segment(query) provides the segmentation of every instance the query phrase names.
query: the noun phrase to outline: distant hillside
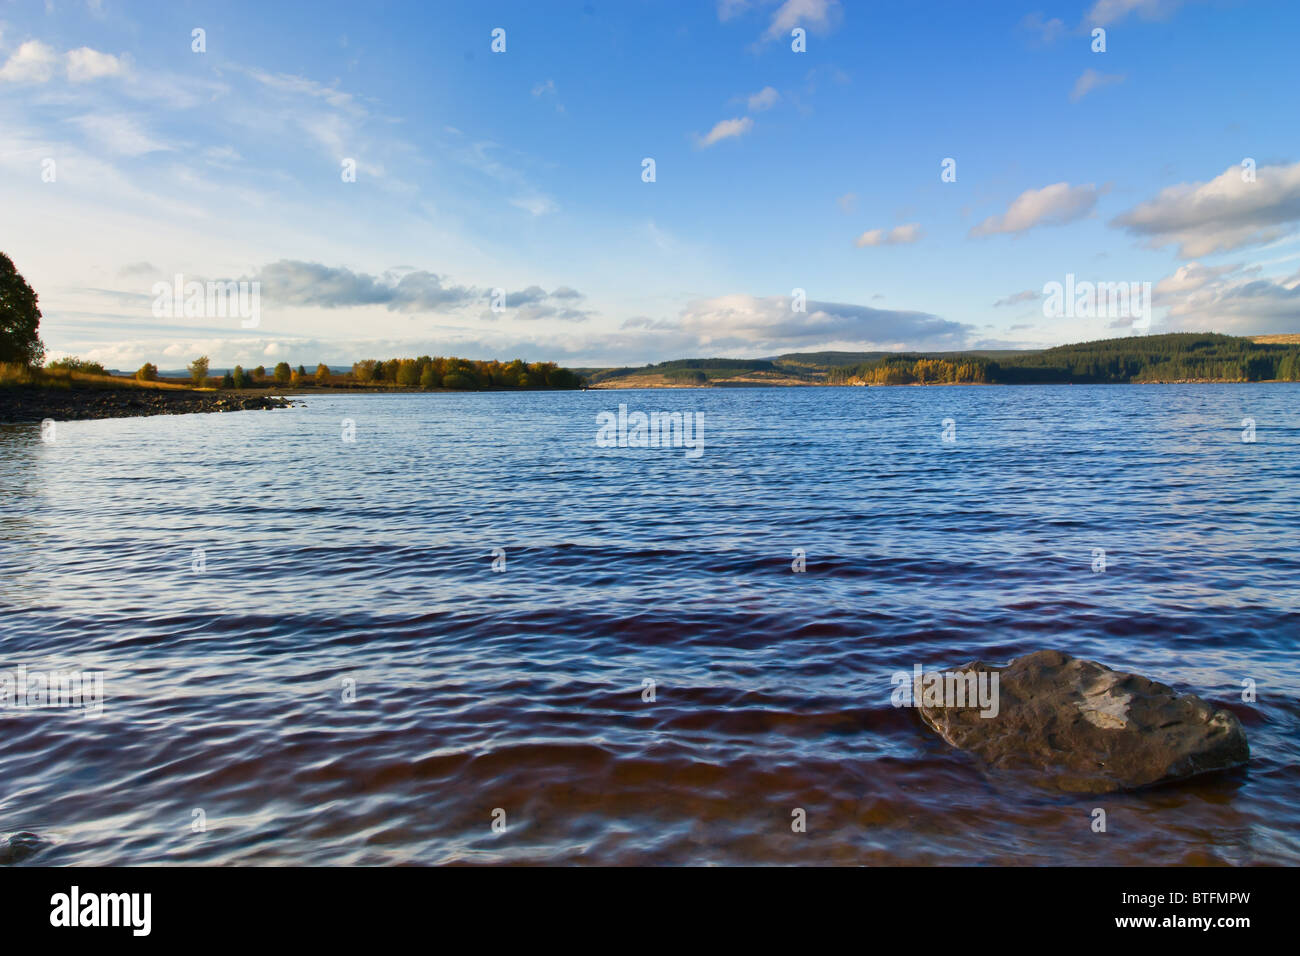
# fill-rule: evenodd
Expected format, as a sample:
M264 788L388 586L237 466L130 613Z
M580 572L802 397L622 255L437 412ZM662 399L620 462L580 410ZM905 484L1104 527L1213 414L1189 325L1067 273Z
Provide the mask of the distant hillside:
M1300 380L1300 345L1259 343L1247 338L1213 334L1179 333L1162 335L1135 336L1068 345L1034 352L1012 353L992 360L977 353L921 354L900 354L833 370L828 376L829 384L860 384L877 385L963 383L1014 384L1212 381L1233 382L1245 381Z
M994 384L1300 380L1300 335L1245 337L1196 333L1175 333L1163 335L1126 337L1033 350L982 350L912 353L831 351L787 354L759 359L694 358L674 360L638 367L575 370L594 388L797 386L832 384L908 384L981 383Z

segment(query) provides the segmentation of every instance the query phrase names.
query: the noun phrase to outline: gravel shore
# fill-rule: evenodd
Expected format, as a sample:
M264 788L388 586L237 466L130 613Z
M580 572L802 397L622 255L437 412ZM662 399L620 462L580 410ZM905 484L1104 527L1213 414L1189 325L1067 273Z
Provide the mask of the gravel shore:
M295 403L283 397L244 392L205 392L186 390L159 390L139 388L77 388L19 387L0 388L0 423L7 424L38 422L48 419L62 421L173 414L238 411L292 407Z

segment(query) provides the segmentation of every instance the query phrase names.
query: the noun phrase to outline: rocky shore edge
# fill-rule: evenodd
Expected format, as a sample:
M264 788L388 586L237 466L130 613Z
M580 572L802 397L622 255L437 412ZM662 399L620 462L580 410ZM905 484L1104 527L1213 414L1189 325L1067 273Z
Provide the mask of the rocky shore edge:
M0 389L0 424L38 423L45 420L64 421L159 415L169 415L287 408L302 404L280 396L242 392L214 392L133 388L74 388L70 389L13 387Z

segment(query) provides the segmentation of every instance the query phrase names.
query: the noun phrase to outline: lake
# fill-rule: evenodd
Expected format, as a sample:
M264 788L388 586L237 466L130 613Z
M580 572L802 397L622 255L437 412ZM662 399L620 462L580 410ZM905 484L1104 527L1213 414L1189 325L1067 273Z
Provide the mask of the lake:
M753 863L892 864L1075 864L1300 863L1300 552L1300 385L1231 385L744 389L311 396L296 410L57 423L45 441L38 426L0 426L0 672L102 672L102 714L39 708L0 710L0 834L30 833L28 864ZM1053 647L1193 691L1241 718L1253 751L1247 769L1133 793L1092 796L1049 793L985 770L891 703L892 673L1009 657ZM694 414L701 450L598 445L599 415L635 411ZM1106 809L1108 832L1092 832L1093 809Z

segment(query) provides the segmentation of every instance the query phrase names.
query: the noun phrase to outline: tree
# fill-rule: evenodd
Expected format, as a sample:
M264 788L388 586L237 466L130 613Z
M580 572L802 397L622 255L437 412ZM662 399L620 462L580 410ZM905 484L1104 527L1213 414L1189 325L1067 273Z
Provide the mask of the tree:
M146 362L135 374L136 379L143 382L150 381L156 381L158 377L158 371L156 365Z
M330 371L327 365L321 363L317 366L314 377L316 385L326 384L330 376Z
M242 389L246 383L246 376L242 366L236 365L232 372L233 387L237 389Z
M260 365L253 370L253 375L254 379L263 379L266 375L266 371L265 366Z
M405 359L400 361L396 377L397 384L404 387L415 387L419 384L420 378L420 371L416 360Z
M224 375L222 379L221 387L225 389L231 389L235 387L233 375L229 370Z
M201 356L189 364L188 370L195 386L203 385L207 377L209 365L209 360L207 356Z
M277 384L284 385L291 383L292 371L290 365L286 362L282 361L275 366L274 377Z
M20 363L29 367L41 366L44 356L44 347L38 335L41 314L37 305L38 296L17 271L12 261L7 255L0 253L0 362Z

